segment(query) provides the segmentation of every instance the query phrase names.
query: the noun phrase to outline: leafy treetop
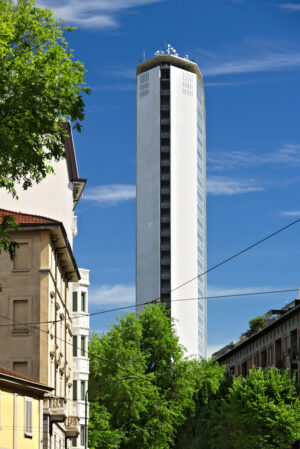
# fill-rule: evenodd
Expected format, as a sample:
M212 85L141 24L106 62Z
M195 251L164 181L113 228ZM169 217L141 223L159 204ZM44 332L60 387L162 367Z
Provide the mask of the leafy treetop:
M85 68L81 62L74 59L73 53L64 37L64 32L74 30L63 25L61 20L55 20L52 10L35 7L35 0L0 0L0 168L0 186L16 196L15 183L20 183L25 190L34 182L39 182L53 169L51 163L64 157L64 143L66 132L61 125L67 119L73 122L75 127L80 131L81 127L80 123L84 117L84 103L82 95L90 92L84 83Z

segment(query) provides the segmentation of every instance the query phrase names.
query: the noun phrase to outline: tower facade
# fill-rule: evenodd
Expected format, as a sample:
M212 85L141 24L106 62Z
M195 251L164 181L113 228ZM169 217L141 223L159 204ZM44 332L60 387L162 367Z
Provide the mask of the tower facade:
M157 52L155 57L138 65L137 70L137 224L136 271L137 279L136 300L137 306L148 301L158 298L165 303L175 321L176 331L181 343L187 350L187 354L198 358L206 356L206 277L201 275L206 269L206 147L204 90L202 76L196 64L186 58L180 58L169 45L167 52Z

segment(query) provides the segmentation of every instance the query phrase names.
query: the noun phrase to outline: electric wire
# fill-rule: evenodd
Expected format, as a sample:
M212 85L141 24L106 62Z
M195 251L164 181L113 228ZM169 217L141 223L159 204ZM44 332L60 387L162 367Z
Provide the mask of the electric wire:
M209 268L205 271L192 278L172 289L166 294L172 293L177 290L199 278L203 276L225 264L250 250L280 233L296 224L300 221L300 218L296 220L277 230L234 254ZM116 311L135 307L140 306L152 304L157 302L161 299L161 295L155 298L146 302L130 306L125 306L92 313L88 314L83 314L77 315L71 318L72 321L83 316L93 316L101 314L108 313ZM29 323L23 323L26 324L38 325L45 324L54 324L57 322L64 321L64 317L63 319L57 320L42 321ZM184 298L179 300L190 300ZM200 298L194 298L197 299L202 299Z

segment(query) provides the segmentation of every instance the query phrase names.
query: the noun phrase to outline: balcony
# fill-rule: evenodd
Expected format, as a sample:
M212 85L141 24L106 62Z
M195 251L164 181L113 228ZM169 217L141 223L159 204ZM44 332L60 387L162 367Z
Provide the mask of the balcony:
M79 417L77 416L69 416L66 421L65 425L66 429L66 438L77 438L80 433Z
M44 398L44 412L47 410L50 415L51 422L52 421L59 422L63 422L67 419L66 402L67 402L65 398L61 397L46 397L48 398Z

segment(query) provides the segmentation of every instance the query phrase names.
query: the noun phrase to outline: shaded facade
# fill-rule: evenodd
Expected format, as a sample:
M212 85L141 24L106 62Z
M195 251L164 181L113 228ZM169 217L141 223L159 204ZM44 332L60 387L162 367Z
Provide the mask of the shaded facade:
M238 375L247 376L250 369L254 366L264 368L271 366L281 369L290 369L291 375L295 374L297 383L299 385L300 365L300 300L298 299L279 310L272 310L266 314L267 324L262 330L251 337L233 347L232 345L225 347L222 354L222 349L212 357L221 364L227 366L227 370L230 374L238 376Z

